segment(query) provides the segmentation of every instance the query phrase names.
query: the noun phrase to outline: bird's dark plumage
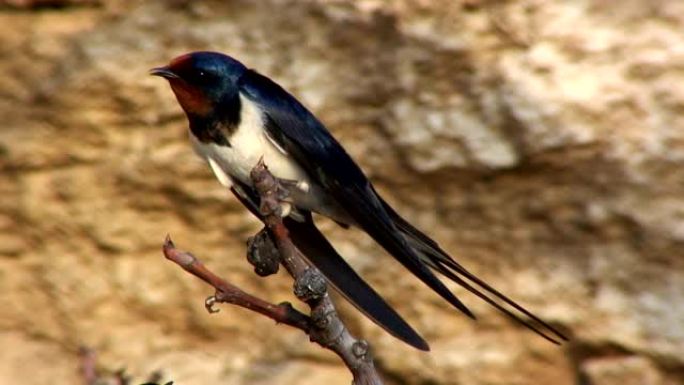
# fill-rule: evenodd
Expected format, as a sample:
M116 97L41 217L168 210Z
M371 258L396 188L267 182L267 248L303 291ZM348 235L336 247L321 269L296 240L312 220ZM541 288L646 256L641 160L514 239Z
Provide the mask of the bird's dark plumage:
M266 128L269 134L311 175L329 192L333 195L351 216L355 222L409 270L440 295L469 316L474 317L471 313L428 268L408 245L392 221L370 183L360 169L341 146L328 132L320 122L292 96L269 79L253 71L247 71L240 80L239 86L248 98L264 109L266 117Z
M225 147L233 146L232 138L240 139L242 144L264 146L262 142L246 139L238 134L249 132L268 137L278 152L273 157L290 165L280 169L299 175L312 185L311 192L322 196L316 201L293 201L296 214L284 219L293 241L307 259L323 273L335 288L370 318L397 337L417 348L427 350L427 343L353 271L318 230L313 222L310 211L318 211L341 223L355 225L367 233L412 273L438 294L469 317L474 318L472 312L434 275L433 270L454 281L520 323L554 343L566 339L561 333L466 270L441 249L438 244L401 217L381 198L363 172L321 123L297 99L271 80L249 69L234 59L218 53L201 52L178 57L169 66L153 70L153 74L167 77L181 105L187 113L191 130L199 142L209 144L205 150L208 161L221 181L220 173L225 171L224 179L231 181L233 192L258 217L258 197L237 169L254 166L234 163L247 156L235 149L230 152L212 147L211 143ZM222 156L215 155L222 150Z

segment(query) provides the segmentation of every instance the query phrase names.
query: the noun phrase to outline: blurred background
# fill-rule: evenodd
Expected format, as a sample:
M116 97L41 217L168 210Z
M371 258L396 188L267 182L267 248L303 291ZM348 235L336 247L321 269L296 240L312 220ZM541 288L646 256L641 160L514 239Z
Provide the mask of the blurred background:
M358 161L389 201L472 271L572 336L572 342L559 348L515 325L468 293L455 289L480 318L474 323L458 313L414 279L364 235L323 223L339 250L428 339L433 351L425 354L400 343L344 304L341 311L353 330L370 341L387 384L560 385L656 385L684 383L684 2L673 0L640 1L448 0L291 0L243 1L3 0L0 13L0 384L79 384L79 346L95 349L101 372L124 369L139 382L154 369L179 385L220 384L349 384L352 379L336 357L309 343L303 334L244 310L223 305L220 314L207 314L202 301L212 290L164 259L159 249L166 234L237 285L272 301L292 300L291 281L282 275L258 279L244 259L245 240L261 227L218 183L188 145L185 119L165 81L148 76L147 70L190 50L218 50L234 56L285 86L318 115Z

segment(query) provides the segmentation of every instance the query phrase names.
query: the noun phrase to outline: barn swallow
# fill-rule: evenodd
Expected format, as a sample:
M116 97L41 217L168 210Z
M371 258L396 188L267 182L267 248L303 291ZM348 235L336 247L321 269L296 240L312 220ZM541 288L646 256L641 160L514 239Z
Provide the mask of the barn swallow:
M283 205L284 222L294 243L311 265L319 269L333 287L368 317L392 335L418 349L429 350L427 342L352 269L324 237L313 222L312 213L317 213L330 218L345 228L352 226L363 230L400 263L431 289L467 316L474 319L474 315L445 285L435 274L436 272L453 281L524 326L555 344L567 339L563 334L470 272L452 258L433 240L400 216L379 194L360 168L320 121L292 95L270 79L247 67L232 57L217 52L194 52L174 58L169 65L152 69L149 74L166 78L189 122L190 139L195 150L206 162L220 183L231 190L241 203L259 218L259 197L251 184L250 173L261 157L275 177L287 184L289 194Z

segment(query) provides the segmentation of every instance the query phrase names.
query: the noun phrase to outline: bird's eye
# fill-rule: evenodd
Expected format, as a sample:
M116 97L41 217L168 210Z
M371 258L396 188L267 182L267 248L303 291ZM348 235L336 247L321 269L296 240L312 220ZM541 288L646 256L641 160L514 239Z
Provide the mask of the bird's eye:
M210 71L204 70L195 70L191 75L191 77L192 81L199 85L210 84L213 80L213 75Z

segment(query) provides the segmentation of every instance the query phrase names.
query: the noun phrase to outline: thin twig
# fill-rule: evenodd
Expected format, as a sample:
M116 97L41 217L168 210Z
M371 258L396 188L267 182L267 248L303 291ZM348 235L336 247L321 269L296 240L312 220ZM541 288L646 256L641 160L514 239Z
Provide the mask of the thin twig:
M79 350L80 361L81 365L81 374L85 385L92 385L96 384L98 377L96 367L96 355L95 350L87 347L81 347Z
M168 234L162 248L166 258L174 262L188 272L194 275L215 288L216 292L214 296L207 297L204 305L211 314L219 311L213 307L217 303L230 303L256 312L266 316L276 321L299 329L308 333L310 321L309 317L293 308L289 303L273 304L245 292L221 278L208 269L204 264L191 253L177 249Z

